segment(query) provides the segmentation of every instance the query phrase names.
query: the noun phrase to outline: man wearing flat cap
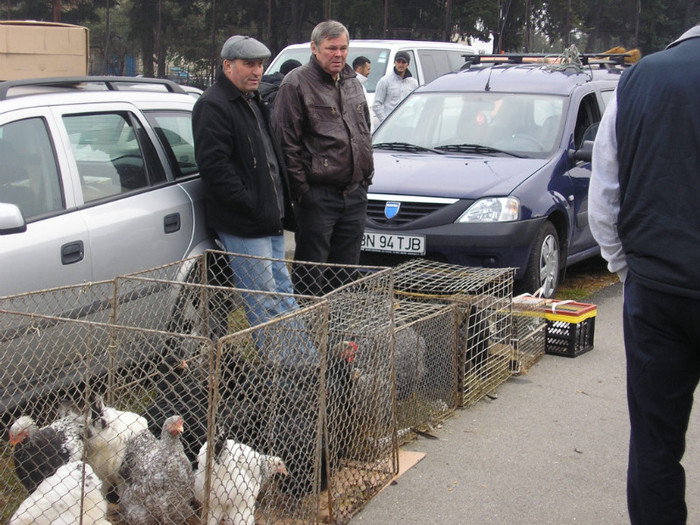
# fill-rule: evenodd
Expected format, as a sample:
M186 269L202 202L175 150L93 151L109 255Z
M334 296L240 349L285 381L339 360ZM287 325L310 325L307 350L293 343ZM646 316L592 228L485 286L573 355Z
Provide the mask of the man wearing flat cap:
M293 214L287 174L280 148L271 131L269 110L261 101L258 89L263 70L263 62L272 54L265 45L251 37L238 35L228 38L221 50L222 65L215 83L203 93L194 106L192 123L196 158L205 192L207 226L216 232L226 251L242 255L229 257L236 286L240 288L281 293L293 293L291 281L284 260L285 255L283 225L293 230ZM293 298L283 298L277 295L244 294L244 304L251 327L298 307ZM247 256L265 257L279 260L255 259Z
M389 72L379 80L377 84L372 108L379 121L383 121L390 112L411 92L418 87L418 81L412 76L408 67L410 63L410 56L408 52L404 51L400 51L395 54L393 71Z

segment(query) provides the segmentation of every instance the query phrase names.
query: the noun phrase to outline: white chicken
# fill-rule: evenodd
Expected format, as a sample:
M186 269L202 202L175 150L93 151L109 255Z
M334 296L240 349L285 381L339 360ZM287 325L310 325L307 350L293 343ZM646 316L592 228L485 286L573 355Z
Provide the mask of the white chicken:
M56 469L55 473L41 482L32 494L22 502L7 525L65 525L81 523L85 525L110 525L106 518L107 510L107 503L101 492L101 482L89 465L81 461L72 461Z
M148 429L146 419L132 412L121 411L111 407L105 406L101 397L97 395L91 407L92 417L88 427L86 446L87 460L103 483L103 490L105 494L113 487L118 487L121 482L119 473L127 441L140 432Z
M272 476L279 473L287 476L287 470L282 458L261 454L248 446L229 439L224 441L220 440L215 443L212 464L207 525L254 525L258 494ZM208 446L206 442L201 448L198 455L198 465L195 475L195 497L201 502L205 501L206 466Z
M120 492L120 509L124 522L131 525L182 524L194 513L191 506L194 487L194 474L190 463L184 451L180 437L184 429L182 417L175 415L165 420L159 441L147 430L139 433L127 442L120 473L123 483Z

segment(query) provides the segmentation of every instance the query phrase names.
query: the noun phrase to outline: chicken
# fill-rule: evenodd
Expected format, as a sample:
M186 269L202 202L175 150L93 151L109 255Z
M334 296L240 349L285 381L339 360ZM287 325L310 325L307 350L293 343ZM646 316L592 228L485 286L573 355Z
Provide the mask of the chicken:
M188 421L188 425L181 438L185 452L193 468L196 466L198 451L206 440L209 397L208 386L207 382L191 372L186 362L172 355L167 355L158 366L158 375L156 383L157 394L152 403L147 407L143 413L151 428L160 428L167 417L172 414L179 414Z
M33 492L42 481L54 474L59 467L71 461L78 461L83 459L84 446L83 436L84 430L84 423L82 415L69 405L65 404L58 409L58 418L50 424L39 429L34 420L29 416L22 416L15 421L9 432L9 439L13 449L14 468L17 476L28 492Z
M119 486L121 479L119 472L123 458L126 442L140 432L148 429L146 419L137 414L126 411L121 411L105 405L101 397L96 395L91 404L91 419L88 426L86 445L87 461L97 475L103 482L103 490L106 495L111 489Z
M395 362L396 384L396 395L399 400L403 399L417 392L420 388L421 384L425 377L427 372L426 365L426 344L424 339L415 328L409 326L395 331Z
M26 500L22 502L7 525L64 525L81 523L85 525L111 525L106 519L107 509L107 503L102 494L101 487L101 482L90 466L82 461L72 461L59 467L54 474L42 481Z
M222 523L238 525L254 525L257 497L261 490L276 473L287 475L287 470L282 458L261 454L248 446L230 439L226 440L219 439L215 443L209 497L207 525L218 525ZM201 502L205 501L206 466L208 446L206 442L201 448L198 455L198 466L195 475L195 497Z
M193 513L191 504L194 493L194 475L189 461L184 452L180 437L184 429L182 416L174 415L164 421L160 439L156 439L147 429L137 434L127 442L120 472L123 482L120 492L120 510L125 523L133 525L183 524Z

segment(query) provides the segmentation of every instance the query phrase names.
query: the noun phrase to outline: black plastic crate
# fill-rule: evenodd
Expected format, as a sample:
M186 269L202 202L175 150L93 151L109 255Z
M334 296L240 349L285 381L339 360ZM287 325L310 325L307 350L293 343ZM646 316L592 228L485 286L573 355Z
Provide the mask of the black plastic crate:
M576 357L594 348L595 317L590 317L577 323L555 320L547 320L547 324L545 350L546 354L551 354L569 357Z

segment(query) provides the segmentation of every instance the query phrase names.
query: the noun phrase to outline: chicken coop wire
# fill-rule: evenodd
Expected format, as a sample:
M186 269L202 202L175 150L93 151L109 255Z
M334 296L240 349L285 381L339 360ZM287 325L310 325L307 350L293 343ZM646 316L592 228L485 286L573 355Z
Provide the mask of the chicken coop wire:
M129 440L142 430L160 435L160 409L168 414L191 407L206 406L210 391L204 387L200 398L180 399L172 373L189 366L204 378L214 353L213 345L208 339L107 323L0 310L0 326L13 328L2 332L2 358L5 365L0 373L4 401L16 393L20 396L3 407L3 424L10 428L10 439L19 443L9 444L3 441L0 469L3 522L13 515L11 523L34 523L39 516L44 520L60 519L67 523L96 523L105 518L116 524L120 524L121 506L113 504L115 487L122 481L120 466ZM183 412L185 436L203 438L209 425L205 408L202 420ZM28 436L21 436L18 428L30 428ZM164 409L163 399L171 403Z
M458 313L456 304L442 304L400 299L395 302L395 325L394 357L397 409L398 438L400 442L408 441L415 430L432 431L435 425L445 419L459 404L458 387L457 333Z
M318 523L322 480L322 416L325 406L324 374L328 332L328 302L320 299L316 303L287 316L220 338L217 345L217 395L213 407L215 427L210 428L206 451L201 449L196 472L195 492L202 502L202 521L210 523ZM234 451L242 447L249 452L238 456ZM214 442L213 454L208 446Z
M459 382L458 387L462 406L467 406L478 401L510 377L514 364L514 350L511 343L512 325L513 268L473 268L422 259L412 259L394 268L394 292L397 297L432 302L457 304L459 316L457 331L458 343Z
M526 373L545 353L547 324L544 316L546 311L546 303L544 299L527 294L523 294L513 298L512 312L513 318L513 331L514 363L513 374L519 374Z
M398 470L398 448L392 371L393 361L393 290L392 269L383 267L370 267L285 261L210 250L197 258L130 275L130 278L185 279L187 290L200 291L214 289L203 283L226 282L232 285L238 283L231 272L228 262L235 258L237 268L246 268L246 280L252 282L262 277L253 273L262 269L261 261L287 265L293 278L297 304L302 307L322 297L329 304L326 365L324 371L323 439L322 455L324 462L322 481L325 489L323 519L343 524L390 480ZM211 311L217 311L216 303L225 305L242 304L241 294L255 295L255 290L227 291L225 287L217 287L219 298L211 297L186 302ZM259 338L259 330L253 329L241 337ZM227 297L226 293L238 293L239 301ZM246 316L239 312L237 318L245 321Z

